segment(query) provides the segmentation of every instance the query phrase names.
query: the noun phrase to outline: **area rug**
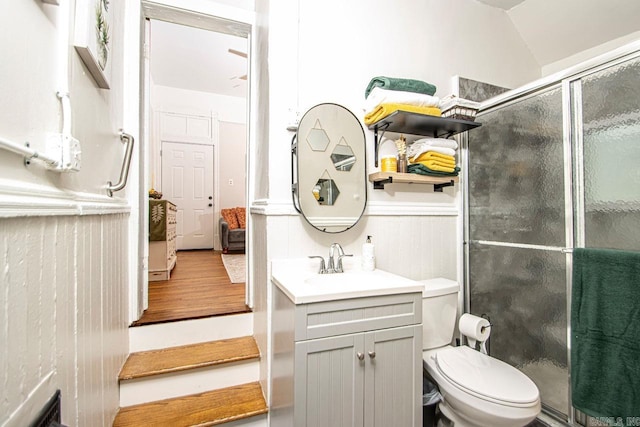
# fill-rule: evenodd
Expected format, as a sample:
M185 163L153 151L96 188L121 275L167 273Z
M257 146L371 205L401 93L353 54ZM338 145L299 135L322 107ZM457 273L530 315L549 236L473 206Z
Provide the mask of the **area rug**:
M230 279L231 283L245 283L245 269L246 261L245 254L221 254L222 258L223 264L225 268Z

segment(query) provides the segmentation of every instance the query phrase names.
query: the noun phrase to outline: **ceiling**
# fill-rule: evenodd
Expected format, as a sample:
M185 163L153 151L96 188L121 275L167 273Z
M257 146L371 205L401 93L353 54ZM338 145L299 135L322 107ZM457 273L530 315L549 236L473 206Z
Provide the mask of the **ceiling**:
M521 3L525 1L526 0L477 0L480 1L480 2L490 6L499 8L504 10L508 10Z
M541 68L576 54L614 40L640 36L640 0L475 0L487 6L500 9L511 21ZM154 20L151 25L151 74L155 84L239 97L247 97L247 81L238 79L247 73L247 59L229 53L228 48L243 52L248 52L247 39ZM217 0L233 2L240 0ZM250 0L245 0L250 8Z
M503 9L541 67L630 34L640 31L640 1L636 0L476 0L492 7Z
M248 40L244 38L155 20L151 20L150 54L150 67L151 77L154 84L190 90L207 92L237 97L246 97L247 89L247 80L239 79L248 73L248 62L246 58L229 52L229 49L245 53L248 51Z

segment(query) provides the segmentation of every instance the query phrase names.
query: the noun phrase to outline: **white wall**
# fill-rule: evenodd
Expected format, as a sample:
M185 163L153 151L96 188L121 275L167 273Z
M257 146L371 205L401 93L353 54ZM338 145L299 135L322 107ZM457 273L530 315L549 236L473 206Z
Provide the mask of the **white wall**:
M507 87L516 87L540 77L540 69L508 18L502 11L470 0L412 2L408 0L349 1L298 1L299 13L294 5L271 5L270 46L270 86L271 102L270 141L280 141L270 145L269 197L275 199L288 198L289 170L275 166L288 159L288 145L284 142L291 138L285 130L288 110L303 112L319 102L335 102L350 108L358 117L363 117L364 90L371 77L382 75L414 78L431 82L438 87L436 95L445 96L452 92L451 77L457 75ZM392 195L387 192L374 192L370 200L403 201L424 200L425 192L406 192L406 187ZM373 132L366 132L369 170L373 170ZM427 200L443 200L439 197L434 199L426 194Z
M219 185L220 209L238 207L246 207L246 150L247 146L246 127L245 123L233 123L221 121L219 123L219 154L220 158L218 175Z
M29 141L36 150L44 151L47 135L61 131L61 108L55 92L69 90L72 107L72 134L81 141L82 163L80 172L63 174L47 171L36 161L26 168L20 156L0 150L0 256L2 292L0 299L0 314L4 325L0 334L0 426L26 426L58 388L62 390L63 424L70 425L110 425L118 406L118 387L116 379L127 352L128 266L128 226L130 207L123 191L110 200L104 191L108 180L118 181L124 150L118 134L123 125L124 83L124 7L111 1L113 15L111 56L112 62L111 90L99 89L73 48L74 1L65 1L59 6L47 5L39 1L10 0L0 15L0 54L4 60L0 72L0 136L19 142Z
M182 89L158 85L153 85L151 89L151 104L154 110L169 112L178 112L188 114L209 114L213 113L221 121L240 123L246 123L246 114L247 102L245 98L228 96Z

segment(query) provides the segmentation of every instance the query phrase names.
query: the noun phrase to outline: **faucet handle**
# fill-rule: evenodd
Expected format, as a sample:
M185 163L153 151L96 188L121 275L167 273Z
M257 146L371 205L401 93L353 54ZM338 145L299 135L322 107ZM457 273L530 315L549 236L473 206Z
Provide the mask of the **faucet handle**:
M340 273L344 272L343 267L342 258L347 257L351 257L354 255L352 254L343 254L338 257L337 267L336 268L336 272Z
M325 266L325 262L323 257L319 256L308 256L308 258L313 259L320 259L320 266L318 272L318 274L323 274L327 273L327 270Z

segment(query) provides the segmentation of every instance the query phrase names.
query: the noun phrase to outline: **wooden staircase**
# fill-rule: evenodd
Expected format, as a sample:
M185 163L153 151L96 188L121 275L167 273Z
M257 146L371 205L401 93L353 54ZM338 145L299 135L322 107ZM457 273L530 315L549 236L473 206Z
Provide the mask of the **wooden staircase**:
M267 425L266 419L267 407L259 380L260 376L259 362L260 354L254 338L250 336L252 329L252 313L242 314L131 328L130 344L131 352L120 373L120 409L112 425L119 426L210 426L223 424L227 427L258 427Z

